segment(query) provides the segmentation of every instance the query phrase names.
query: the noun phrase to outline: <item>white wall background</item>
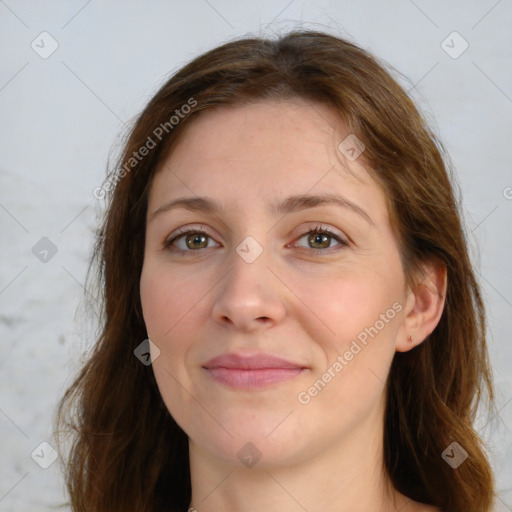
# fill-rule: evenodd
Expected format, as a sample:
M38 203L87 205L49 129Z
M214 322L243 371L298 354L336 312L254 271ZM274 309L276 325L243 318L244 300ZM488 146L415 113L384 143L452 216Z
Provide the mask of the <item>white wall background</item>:
M51 419L58 399L79 365L80 352L87 346L83 322L74 316L83 294L83 286L99 205L91 191L102 183L108 154L125 122L136 116L167 75L200 53L238 35L278 32L297 26L335 29L387 61L410 80L400 79L426 113L449 150L457 170L472 247L490 315L490 349L496 381L499 415L486 425L483 419L479 428L488 443L501 494L497 511L512 510L512 347L509 324L512 313L512 239L512 2L508 0L441 1L407 0L378 1L290 0L238 2L234 0L154 1L45 1L0 0L0 250L0 511L25 512L50 510L65 497L58 461L43 470L31 457L50 462L51 451L40 442L51 441ZM45 264L31 250L42 237L48 237L58 250ZM52 39L40 33L46 30L59 46L46 60L31 47L32 40L40 53L51 51ZM442 42L455 30L464 40L451 36L442 46ZM470 45L459 57L453 58L466 44Z

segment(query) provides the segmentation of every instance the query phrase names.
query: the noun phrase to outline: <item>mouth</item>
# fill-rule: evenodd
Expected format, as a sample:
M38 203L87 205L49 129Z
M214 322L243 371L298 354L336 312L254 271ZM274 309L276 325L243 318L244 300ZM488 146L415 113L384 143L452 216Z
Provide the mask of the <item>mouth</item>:
M204 364L203 367L214 380L233 389L249 390L263 388L289 380L307 370L308 368L300 364L296 363L268 354L258 354L250 356L231 353L216 357Z

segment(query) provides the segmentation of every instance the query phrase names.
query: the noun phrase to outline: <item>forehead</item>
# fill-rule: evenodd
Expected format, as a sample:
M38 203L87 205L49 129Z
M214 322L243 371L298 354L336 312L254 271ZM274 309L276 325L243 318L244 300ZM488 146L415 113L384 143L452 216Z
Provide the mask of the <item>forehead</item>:
M383 192L368 172L361 158L350 161L338 146L351 134L336 113L326 105L296 99L285 101L266 101L245 105L225 106L205 111L186 126L178 142L156 173L150 195L150 204L182 195L217 195L220 199L231 198L239 210L245 203L292 194L339 192L356 201L362 201L386 215Z

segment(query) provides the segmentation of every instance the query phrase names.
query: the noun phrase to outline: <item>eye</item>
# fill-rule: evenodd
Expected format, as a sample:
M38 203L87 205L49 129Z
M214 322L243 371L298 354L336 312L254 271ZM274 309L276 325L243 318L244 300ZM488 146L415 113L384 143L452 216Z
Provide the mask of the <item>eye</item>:
M172 252L182 253L189 252L194 252L208 247L208 239L211 238L203 229L196 229L179 232L171 239L164 243L164 248L165 248ZM173 246L177 242L183 242L177 248Z
M307 236L307 243L311 249L321 252L326 252L326 249L332 249L330 245L333 239L337 241L340 246L348 246L348 243L339 236L330 230L321 226L314 226L316 227L307 231L300 236L299 240ZM295 246L304 247L300 245Z
M207 232L200 228L196 228L178 232L174 237L164 242L164 248L171 252L183 254L186 253L195 253L202 249L211 248L208 239L213 240ZM332 239L339 243L335 247L340 246L344 247L349 245L341 236L322 226L315 226L315 227L301 234L299 240L307 236L307 243L312 250L318 252L328 252L327 249L334 249L331 245ZM309 248L295 243L295 247Z

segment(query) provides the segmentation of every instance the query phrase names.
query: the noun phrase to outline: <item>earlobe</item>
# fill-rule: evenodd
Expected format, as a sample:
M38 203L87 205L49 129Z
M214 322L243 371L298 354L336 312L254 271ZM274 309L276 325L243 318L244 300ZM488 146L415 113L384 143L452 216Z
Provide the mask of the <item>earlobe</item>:
M396 343L396 351L405 353L423 342L436 327L440 321L444 308L447 285L447 270L445 265L440 262L422 265L422 274L417 281L415 286L409 291L403 329L399 331Z

